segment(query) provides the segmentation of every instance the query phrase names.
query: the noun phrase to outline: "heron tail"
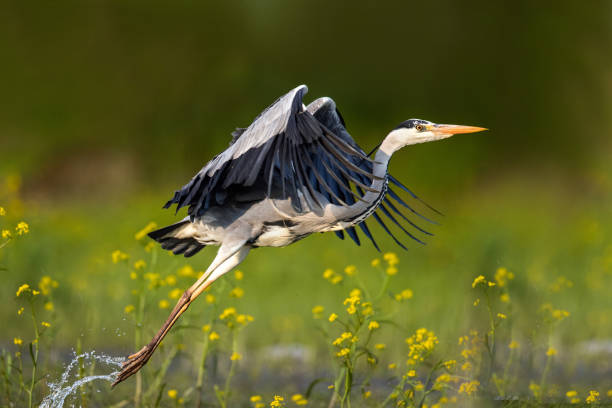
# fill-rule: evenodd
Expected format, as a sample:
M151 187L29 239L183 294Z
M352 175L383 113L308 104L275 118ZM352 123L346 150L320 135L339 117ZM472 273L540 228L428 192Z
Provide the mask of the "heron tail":
M191 257L206 246L197 241L193 236L194 231L193 224L187 219L151 232L147 235L159 243L163 249L171 251L176 255L182 254L186 257Z

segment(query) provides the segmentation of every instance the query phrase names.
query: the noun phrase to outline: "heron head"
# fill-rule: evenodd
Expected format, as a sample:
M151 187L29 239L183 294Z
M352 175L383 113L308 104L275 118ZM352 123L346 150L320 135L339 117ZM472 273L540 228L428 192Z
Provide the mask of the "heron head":
M437 124L426 120L416 119L410 119L403 122L390 132L389 137L397 149L404 146L409 145L444 139L460 133L470 133L482 131L488 129L480 127L444 124Z

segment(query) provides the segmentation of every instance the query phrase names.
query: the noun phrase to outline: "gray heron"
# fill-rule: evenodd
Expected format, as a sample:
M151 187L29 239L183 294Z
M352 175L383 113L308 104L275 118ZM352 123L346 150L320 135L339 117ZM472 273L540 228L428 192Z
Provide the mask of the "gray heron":
M394 217L399 216L417 230L429 234L399 210L397 206L403 207L416 216L427 219L409 206L388 184L400 188L418 199L412 192L387 171L390 156L404 146L444 139L456 134L483 131L481 127L440 124L418 119L406 120L387 134L372 158L359 147L346 130L344 121L332 99L327 97L319 98L305 107L302 100L308 88L302 84L281 97L265 110L246 128L235 129L230 146L211 160L165 204L164 209L176 204L176 211L187 206L189 215L179 222L152 232L148 235L161 244L162 248L189 258L208 245L219 246L217 255L205 272L182 296L159 331L146 346L128 358L113 385L119 384L144 366L172 326L196 298L217 279L241 263L253 247L284 247L317 232L333 231L342 239L345 232L359 245L356 226L378 247L364 221L371 215L400 246L405 247L391 232L380 216L385 216L411 238L422 242Z

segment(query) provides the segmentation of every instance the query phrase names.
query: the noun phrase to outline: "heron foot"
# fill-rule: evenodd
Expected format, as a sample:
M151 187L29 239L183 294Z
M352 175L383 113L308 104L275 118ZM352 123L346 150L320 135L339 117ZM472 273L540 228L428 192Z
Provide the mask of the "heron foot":
M155 347L150 344L144 347L139 351L129 356L127 360L122 363L123 365L122 369L117 376L116 380L113 382L112 387L122 382L140 370L148 361L154 352L156 347Z

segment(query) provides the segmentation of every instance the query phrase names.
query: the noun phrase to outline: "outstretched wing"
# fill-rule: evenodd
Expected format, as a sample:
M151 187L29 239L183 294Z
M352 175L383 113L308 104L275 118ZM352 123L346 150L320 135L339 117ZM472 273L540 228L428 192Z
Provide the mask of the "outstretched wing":
M401 198L389 185L386 194L378 208L373 214L374 218L383 228L402 248L407 249L393 234L384 222L381 215L383 215L390 220L411 238L420 243L424 243L407 229L395 218L394 214L402 218L413 228L427 235L433 235L420 227L394 205L394 201L414 215L435 224L435 222L421 215ZM327 97L317 99L307 106L307 110L322 124L363 156L367 154L355 143L346 129L344 121L333 100ZM345 187L348 183L343 174L336 174L325 180L333 193L328 192L324 193L329 201L337 205L352 204L356 201L352 194ZM352 178L358 181L355 186L360 195L364 196L363 185L369 185L368 181L361 172L354 172L350 169L344 169ZM372 162L356 156L349 158L355 166L367 173L372 173ZM365 221L357 225L372 242L375 247L380 250ZM413 198L420 201L410 190L389 174L388 180L395 185L409 193ZM356 244L360 245L359 236L354 226L344 230L354 240ZM325 167L325 158L313 158L315 165ZM344 231L335 231L337 237L344 239Z
M182 188L174 193L174 197L166 203L165 208L177 203L177 210L188 205L191 218L204 214L211 207L225 204L227 200L250 189L256 194L272 197L273 190L277 198L289 198L296 211L304 212L303 203L310 209L323 206L316 197L321 194L335 194L334 190L324 182L338 174L343 175L342 181L346 190L350 191L350 183L370 185L373 178L371 167L369 171L355 165L356 161L371 161L362 151L335 134L303 107L302 100L308 88L303 84L280 98L258 116L248 128L235 130L229 147L210 161ZM318 158L327 166L317 166L313 158Z

